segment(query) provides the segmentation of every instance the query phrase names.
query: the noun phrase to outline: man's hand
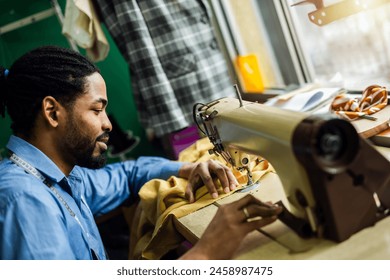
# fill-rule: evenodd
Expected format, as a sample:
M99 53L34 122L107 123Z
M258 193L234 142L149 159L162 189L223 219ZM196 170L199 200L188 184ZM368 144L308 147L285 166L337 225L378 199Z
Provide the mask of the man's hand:
M220 206L215 216L206 229L201 238L194 247L181 257L181 259L231 259L242 241L246 235L254 230L274 222L282 211L280 206L262 202L251 195L248 195L234 202Z
M207 160L209 161L198 163L185 163L179 171L179 177L188 179L188 183L185 194L190 203L195 201L195 190L204 184L213 198L217 198L218 196L217 188L214 179L218 179L220 182L225 193L227 193L235 189L239 184L234 176L232 171L227 167L217 161L213 160Z

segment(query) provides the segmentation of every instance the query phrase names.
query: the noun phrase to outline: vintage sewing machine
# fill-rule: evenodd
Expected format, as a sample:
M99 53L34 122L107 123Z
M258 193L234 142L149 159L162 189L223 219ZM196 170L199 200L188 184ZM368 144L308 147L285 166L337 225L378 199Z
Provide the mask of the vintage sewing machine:
M281 181L288 202L284 206L284 211L278 218L302 237L319 237L341 242L360 230L373 225L378 221L388 215L390 204L390 162L384 157L366 140L360 137L351 123L331 115L312 115L305 113L290 111L242 100L240 96L237 98L223 98L207 104L198 104L194 106L194 117L200 129L210 140L214 146L213 152L221 156L236 169L248 169L248 155L255 155L263 157L273 165Z

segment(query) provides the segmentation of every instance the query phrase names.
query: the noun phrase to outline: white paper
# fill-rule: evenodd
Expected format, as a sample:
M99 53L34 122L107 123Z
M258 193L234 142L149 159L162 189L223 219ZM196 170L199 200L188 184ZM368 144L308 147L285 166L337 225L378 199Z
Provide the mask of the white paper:
M266 105L278 107L289 110L307 112L326 105L329 102L329 106L335 96L340 92L341 88L320 88L295 95L289 99L285 101L281 100L277 97L271 99L264 103Z

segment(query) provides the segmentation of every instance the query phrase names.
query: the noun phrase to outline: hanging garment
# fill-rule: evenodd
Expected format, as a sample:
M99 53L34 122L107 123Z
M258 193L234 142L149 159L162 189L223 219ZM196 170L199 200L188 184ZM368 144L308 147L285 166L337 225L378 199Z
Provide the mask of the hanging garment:
M115 41L120 51L129 65L133 91L141 123L146 128L150 128L159 137L184 128L193 123L192 114L193 105L198 102L205 103L220 98L234 95L234 88L230 79L225 59L219 48L212 25L212 16L207 1L195 0L95 0L95 7L101 13L101 18Z
M96 62L104 60L107 56L109 51L109 45L96 14L94 7L91 0L67 0L66 5L62 33L69 38L75 41L78 46L85 49L88 58L93 61Z

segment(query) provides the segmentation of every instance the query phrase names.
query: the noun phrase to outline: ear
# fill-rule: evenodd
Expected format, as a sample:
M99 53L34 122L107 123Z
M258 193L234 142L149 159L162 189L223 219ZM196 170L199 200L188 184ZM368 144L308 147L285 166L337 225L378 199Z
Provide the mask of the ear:
M47 123L54 128L58 127L59 123L58 119L60 112L59 113L61 106L55 98L51 96L47 96L43 99L42 104L42 108L43 116Z

